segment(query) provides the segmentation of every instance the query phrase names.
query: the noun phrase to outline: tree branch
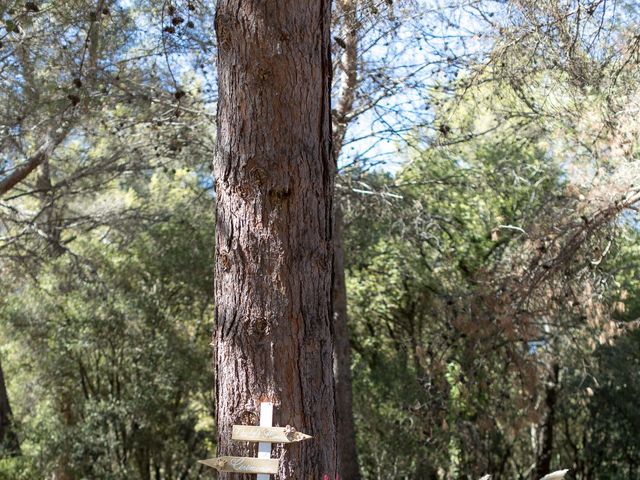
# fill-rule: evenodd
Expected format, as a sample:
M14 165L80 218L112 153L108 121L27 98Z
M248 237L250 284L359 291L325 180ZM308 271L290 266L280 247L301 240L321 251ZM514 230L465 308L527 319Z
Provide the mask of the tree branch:
M48 133L44 142L32 156L24 163L14 169L11 173L0 180L0 196L3 196L26 178L51 155L57 146L63 141L67 134L68 128L64 128L54 135Z

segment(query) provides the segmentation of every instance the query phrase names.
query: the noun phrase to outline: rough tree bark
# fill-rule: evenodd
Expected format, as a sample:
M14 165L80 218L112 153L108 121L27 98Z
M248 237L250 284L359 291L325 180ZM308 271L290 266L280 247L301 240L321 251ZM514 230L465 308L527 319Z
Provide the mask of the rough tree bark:
M292 446L274 448L274 455L281 458L279 479L334 479L336 474L336 443L334 400L331 284L332 270L332 199L335 164L332 157L330 111L330 0L218 0L216 15L219 87L217 141L214 168L217 201L215 289L215 331L218 444L219 455L243 455L250 452L240 443L231 441L232 424L257 424L260 401L271 401L275 403L274 425L291 425L315 438ZM221 479L231 478L230 474L219 474Z
M13 427L13 418L5 383L2 365L0 362L0 456L4 455L8 455L12 456L16 455L20 455L20 448L18 438Z

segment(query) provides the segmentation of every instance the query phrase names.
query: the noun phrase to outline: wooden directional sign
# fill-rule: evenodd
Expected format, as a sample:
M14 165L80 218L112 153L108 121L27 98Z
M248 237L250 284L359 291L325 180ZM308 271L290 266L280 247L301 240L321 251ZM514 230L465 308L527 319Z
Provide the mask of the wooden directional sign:
M237 457L225 456L199 461L199 462L223 472L229 472L251 474L277 474L279 467L279 459L264 459L244 457Z
M258 442L258 458L224 456L200 461L203 464L224 472L251 474L257 474L257 480L269 480L271 474L277 474L279 469L279 459L270 459L272 443L292 443L312 438L311 436L298 432L292 426L282 427L273 427L273 402L261 402L260 407L260 426L233 425L232 440Z
M239 441L278 443L292 443L312 438L311 436L297 431L292 427L272 427L256 426L234 425L232 432L232 439Z

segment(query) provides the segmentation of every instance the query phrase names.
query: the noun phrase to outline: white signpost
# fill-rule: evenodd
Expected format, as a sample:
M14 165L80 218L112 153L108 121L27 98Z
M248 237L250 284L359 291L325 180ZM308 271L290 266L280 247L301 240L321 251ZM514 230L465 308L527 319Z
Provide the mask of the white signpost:
M273 427L273 404L269 402L262 402L260 412L260 426L233 425L232 440L241 441L258 442L258 458L224 456L198 461L203 464L225 472L257 474L257 480L270 480L270 475L278 473L279 465L279 459L271 459L271 443L292 443L312 438L311 436L298 432L292 426L282 427Z
M273 415L273 405L270 401L261 403L260 416L260 427L272 427ZM271 456L271 443L265 442L259 442L258 447L258 459L269 459ZM269 474L262 473L257 475L257 480L269 480ZM235 439L233 433L232 434L232 439Z

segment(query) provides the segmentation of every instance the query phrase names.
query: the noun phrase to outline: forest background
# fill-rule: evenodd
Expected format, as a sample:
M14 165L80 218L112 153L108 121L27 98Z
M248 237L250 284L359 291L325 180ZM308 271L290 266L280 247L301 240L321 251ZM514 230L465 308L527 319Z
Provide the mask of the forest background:
M346 296L335 293L339 439L342 478L388 479L501 478L534 479L555 468L571 468L572 479L636 479L640 470L640 359L637 204L640 199L639 129L640 5L632 1L485 1L335 0L333 7L333 147L339 165L336 180L336 278L344 271ZM214 475L195 462L215 451L214 394L212 377L214 193L211 171L216 121L214 4L204 1L0 1L0 479L197 479Z

